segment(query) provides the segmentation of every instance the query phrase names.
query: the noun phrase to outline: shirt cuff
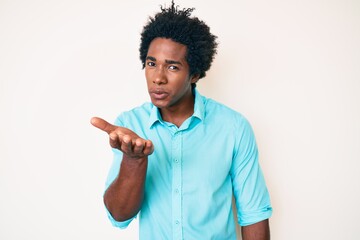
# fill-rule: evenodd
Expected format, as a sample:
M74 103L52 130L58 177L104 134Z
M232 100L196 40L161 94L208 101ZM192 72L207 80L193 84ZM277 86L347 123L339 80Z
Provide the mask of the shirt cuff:
M263 220L270 218L272 214L272 209L271 207L267 207L259 210L255 212L254 211L248 212L242 212L240 216L238 216L238 221L239 225L243 226L247 226L253 224L254 224Z
M136 215L133 217L127 220L123 221L116 221L113 217L109 211L106 206L105 207L107 214L108 217L111 223L114 227L119 227L117 228L125 229L130 223L134 218L136 218L137 215Z

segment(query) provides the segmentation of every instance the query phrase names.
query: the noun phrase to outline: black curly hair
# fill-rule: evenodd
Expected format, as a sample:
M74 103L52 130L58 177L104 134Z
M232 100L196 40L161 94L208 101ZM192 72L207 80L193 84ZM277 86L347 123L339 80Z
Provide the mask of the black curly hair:
M210 33L210 27L196 17L189 17L194 9L195 8L186 8L179 10L177 5L172 1L170 8L160 7L161 11L154 16L149 18L149 22L145 25L141 34L140 53L140 58L144 69L149 46L153 39L160 37L169 39L187 46L186 59L190 68L190 75L198 74L200 79L206 75L205 73L210 67L216 52L217 45L216 36ZM197 85L193 84L193 88Z

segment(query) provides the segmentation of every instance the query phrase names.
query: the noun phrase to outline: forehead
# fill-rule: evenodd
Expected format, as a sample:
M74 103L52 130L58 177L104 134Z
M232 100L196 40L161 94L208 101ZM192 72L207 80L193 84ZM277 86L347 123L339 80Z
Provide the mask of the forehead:
M155 38L150 44L147 55L150 56L161 59L162 58L169 60L185 60L187 49L186 45L181 44L170 39L162 38Z

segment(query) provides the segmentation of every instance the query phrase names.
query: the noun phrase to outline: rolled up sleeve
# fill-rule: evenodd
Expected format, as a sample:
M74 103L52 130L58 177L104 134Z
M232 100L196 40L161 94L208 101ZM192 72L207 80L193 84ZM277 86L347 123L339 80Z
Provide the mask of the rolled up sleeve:
M242 119L239 122L239 132L237 144L234 154L231 172L231 175L233 183L233 189L237 210L238 223L242 226L246 226L270 218L272 214L272 210L269 193L267 189L264 177L258 161L258 151L253 131L250 125L246 119Z

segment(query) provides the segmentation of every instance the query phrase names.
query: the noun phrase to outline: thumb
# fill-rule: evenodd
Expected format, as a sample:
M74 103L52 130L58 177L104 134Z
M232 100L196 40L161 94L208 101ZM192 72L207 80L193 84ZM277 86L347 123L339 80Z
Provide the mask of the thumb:
M110 131L111 132L116 129L116 126L109 123L103 119L102 118L94 117L90 120L91 124L97 128L98 128L103 131L108 132L106 133L110 134Z

